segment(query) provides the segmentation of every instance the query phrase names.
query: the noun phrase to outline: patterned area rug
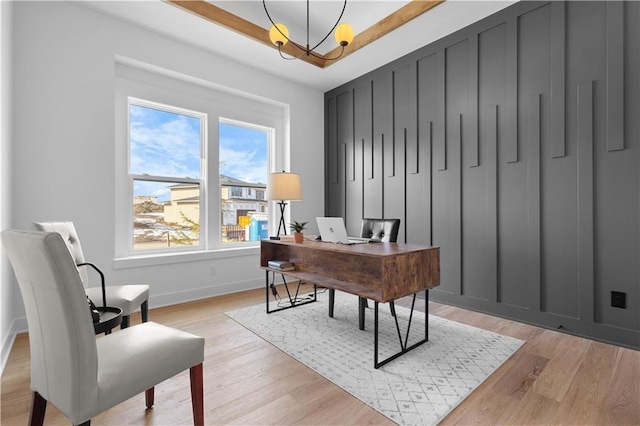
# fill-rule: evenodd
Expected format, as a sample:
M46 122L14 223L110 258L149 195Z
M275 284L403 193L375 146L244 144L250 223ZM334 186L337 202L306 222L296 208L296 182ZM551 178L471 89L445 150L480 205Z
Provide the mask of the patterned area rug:
M370 308L366 310L365 332L358 329L358 301L356 296L336 291L334 319L328 317L327 294L318 293L318 302L266 315L264 303L227 313L229 317L331 381L397 423L404 425L433 425L442 419L517 350L525 342L513 338L429 315L429 341L376 370L373 366L374 320L373 302L369 302ZM380 304L379 360L397 352L400 345L395 323L386 304ZM414 311L408 346L424 337L424 312ZM396 305L400 329L404 338L410 310Z

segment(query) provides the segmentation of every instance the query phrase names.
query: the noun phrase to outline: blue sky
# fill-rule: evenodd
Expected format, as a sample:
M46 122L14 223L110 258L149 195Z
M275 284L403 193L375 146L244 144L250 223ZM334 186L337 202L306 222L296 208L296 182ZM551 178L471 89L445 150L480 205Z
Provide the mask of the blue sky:
M134 174L146 174L159 176L200 178L200 120L197 118L135 105L130 105L130 172ZM268 134L264 131L223 123L219 123L219 173L245 181L266 183L267 177ZM134 195L153 195L158 197L158 201L167 201L169 193L167 186L172 183L136 182L134 186Z

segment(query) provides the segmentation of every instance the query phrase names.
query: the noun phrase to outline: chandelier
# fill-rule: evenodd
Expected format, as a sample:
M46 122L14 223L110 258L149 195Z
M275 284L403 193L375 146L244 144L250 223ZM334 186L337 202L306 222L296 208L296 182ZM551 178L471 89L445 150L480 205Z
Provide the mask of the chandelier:
M344 52L344 48L353 41L354 35L353 28L347 23L339 23L342 17L346 8L347 0L345 0L342 10L338 19L332 28L323 39L314 46L310 48L309 31L309 0L306 3L306 17L307 21L306 34L307 38L306 42L306 46L301 45L292 41L289 37L289 33L287 28L284 24L274 22L267 9L266 0L263 0L264 9L268 18L272 25L269 31L269 36L272 43L277 46L280 56L284 59L291 60L298 59L304 55L326 60L335 60L341 57ZM331 34L335 29L334 37L336 41L342 48L338 56L330 58L325 57L314 52L314 50L324 42ZM289 42L301 51L300 56L288 57L284 56L281 48Z

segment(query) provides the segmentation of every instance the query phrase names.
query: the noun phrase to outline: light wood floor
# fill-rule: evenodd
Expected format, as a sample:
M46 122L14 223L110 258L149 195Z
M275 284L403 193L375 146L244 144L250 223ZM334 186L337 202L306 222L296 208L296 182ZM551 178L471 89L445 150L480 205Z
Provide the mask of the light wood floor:
M430 312L435 315L525 340L526 344L440 423L495 425L501 424L640 425L640 352L601 343L457 308L430 302ZM392 424L389 420L352 396L228 318L223 313L237 308L264 302L264 292L256 290L149 311L153 321L179 328L205 337L205 418L207 424L304 424L309 425ZM177 425L192 423L188 373L183 373L157 386L154 408L146 411L142 394L111 409L92 420L95 425ZM20 335L16 340L1 380L1 424L6 425L27 425L30 397L28 336ZM49 404L44 424L69 424L65 417ZM139 316L133 316L132 323L139 323Z

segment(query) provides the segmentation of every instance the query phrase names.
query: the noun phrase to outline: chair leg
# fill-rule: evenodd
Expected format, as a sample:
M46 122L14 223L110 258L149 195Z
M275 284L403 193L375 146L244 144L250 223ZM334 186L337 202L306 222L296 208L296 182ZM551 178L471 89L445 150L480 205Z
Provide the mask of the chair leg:
M123 316L122 319L121 325L121 329L125 329L125 328L129 327L129 322L130 316Z
M142 303L141 308L141 314L142 322L147 322L148 320L148 300L146 300Z
M335 289L329 289L329 317L333 318L334 316L334 309L335 293Z
M148 409L149 408L153 407L153 403L155 402L155 388L150 388L145 391L144 392L144 402Z
M47 401L37 392L32 392L31 406L29 420L29 426L42 426L44 422L45 413L46 411Z
M190 368L190 382L191 390L192 406L194 421L194 426L204 426L204 417L203 384L203 364L202 363Z

